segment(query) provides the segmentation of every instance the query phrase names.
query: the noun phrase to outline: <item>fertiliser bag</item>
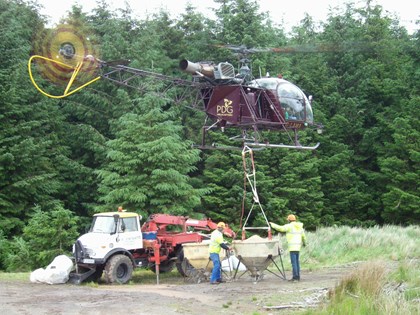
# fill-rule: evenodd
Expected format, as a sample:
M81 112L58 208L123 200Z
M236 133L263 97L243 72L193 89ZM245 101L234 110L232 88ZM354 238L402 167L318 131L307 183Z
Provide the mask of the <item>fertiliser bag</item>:
M60 284L66 283L68 281L70 272L73 268L73 263L71 259L65 255L58 255L45 269L41 268L37 269L31 273L30 277L30 281L34 283Z

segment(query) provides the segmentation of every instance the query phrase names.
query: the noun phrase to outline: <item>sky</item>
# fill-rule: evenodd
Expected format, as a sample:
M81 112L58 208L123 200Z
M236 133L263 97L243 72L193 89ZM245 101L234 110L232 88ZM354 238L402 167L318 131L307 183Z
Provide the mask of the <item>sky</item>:
M348 1L338 0L257 0L260 6L260 10L265 13L267 10L274 21L283 21L287 33L292 26L297 26L306 12L317 21L325 21L329 9ZM210 8L214 6L213 0L149 0L145 1L141 0L109 0L111 9L125 8L125 3L129 4L136 17L140 18L144 18L149 14L158 12L160 8L166 9L171 12L174 18L181 14L187 3L190 3L197 8L200 12L206 13L210 16L213 14ZM420 27L415 25L415 20L420 18L420 1L412 0L375 0L372 2L382 6L384 10L396 15L400 20L400 24L406 27L410 33ZM50 26L56 24L61 17L65 16L73 4L77 4L82 6L84 12L89 13L96 5L97 0L37 0L44 8L41 13L49 18ZM366 0L353 0L354 3L364 5Z

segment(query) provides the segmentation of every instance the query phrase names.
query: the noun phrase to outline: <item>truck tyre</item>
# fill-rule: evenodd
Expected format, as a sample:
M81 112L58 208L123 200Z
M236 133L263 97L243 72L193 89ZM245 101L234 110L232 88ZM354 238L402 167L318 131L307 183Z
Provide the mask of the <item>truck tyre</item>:
M177 256L177 260L176 265L178 272L184 277L189 277L194 269L194 267L189 263L188 259L184 257L183 247L178 252Z
M112 283L125 284L131 279L133 270L133 266L132 262L130 258L124 255L116 255L111 257L106 264L105 269L104 276L106 283Z

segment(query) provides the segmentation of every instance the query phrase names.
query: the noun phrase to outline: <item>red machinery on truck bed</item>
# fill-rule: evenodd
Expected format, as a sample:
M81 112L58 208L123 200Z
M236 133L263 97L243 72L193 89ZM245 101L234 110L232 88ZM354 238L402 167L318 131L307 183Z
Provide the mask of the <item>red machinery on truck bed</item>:
M159 274L159 272L169 272L176 266L181 275L187 276L186 268L190 266L184 257L182 244L200 242L209 238L209 232L217 228L217 224L209 219L196 220L185 216L177 216L165 214L155 214L150 216L142 226L140 224L141 216L133 212L120 211L116 212L99 213L94 215L92 225L89 232L81 236L76 242L73 250L76 266L76 270L70 274L70 282L79 283L83 281L98 281L103 275L106 283L127 283L131 278L134 267L143 267L148 268ZM228 226L223 233L229 237L234 237L235 233Z

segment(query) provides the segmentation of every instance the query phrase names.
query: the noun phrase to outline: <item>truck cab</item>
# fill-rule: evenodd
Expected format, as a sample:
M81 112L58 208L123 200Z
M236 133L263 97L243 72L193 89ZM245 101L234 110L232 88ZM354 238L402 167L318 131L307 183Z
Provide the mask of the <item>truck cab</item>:
M131 278L131 274L134 267L136 267L136 262L132 255L134 251L143 249L143 238L141 228L141 217L138 213L119 211L117 212L110 212L98 213L94 215L89 232L79 237L73 247L73 252L77 269L83 270L76 270L76 274L80 275L80 282L88 279L96 282L102 275L104 271L107 282L123 282L127 278Z
M113 212L108 212L104 213L99 213L94 215L92 223L89 232L81 236L78 240L82 243L86 250L87 257L85 259L99 260L99 262L107 257L112 252L119 248L130 250L142 248L142 235L140 223L141 216L136 213L130 212L121 212L117 213Z

